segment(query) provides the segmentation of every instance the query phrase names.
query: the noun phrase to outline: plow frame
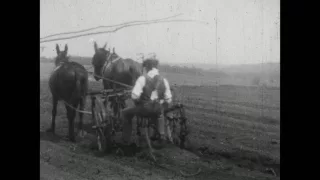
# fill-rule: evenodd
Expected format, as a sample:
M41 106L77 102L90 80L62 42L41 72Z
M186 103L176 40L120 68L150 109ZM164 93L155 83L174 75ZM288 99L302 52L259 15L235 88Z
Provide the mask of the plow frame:
M125 107L125 100L127 100L131 91L123 89L119 90L107 89L109 90L92 91L87 94L91 100L91 108L92 120L94 124L92 127L95 130L96 134L98 148L100 152L110 152L111 148L115 145L113 138L117 131L122 133L122 126L121 122L120 117L121 110ZM187 120L185 112L185 108L183 104L178 103L172 105L167 109L164 110L164 115L166 123L167 131L170 137L172 136L173 143L181 148L185 148L185 143L187 139L189 132L187 125ZM156 134L156 136L160 134L157 129L153 124L149 123L150 118L141 118L142 122L137 122L137 129L140 133L140 128L152 128ZM110 98L115 98L115 104L113 104L111 110L109 110L108 103L110 100ZM116 106L117 106L117 110L112 109ZM147 135L147 140L151 138ZM156 140L159 138L151 139L152 140ZM168 115L172 112L172 116Z

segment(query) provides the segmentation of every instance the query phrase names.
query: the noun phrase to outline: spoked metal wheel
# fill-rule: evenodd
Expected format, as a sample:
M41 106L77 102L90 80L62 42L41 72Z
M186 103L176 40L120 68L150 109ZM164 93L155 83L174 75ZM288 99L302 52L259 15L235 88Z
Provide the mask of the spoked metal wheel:
M95 129L96 133L98 149L100 152L104 152L108 151L111 147L111 142L110 138L111 138L109 130L110 123L108 123L105 109L104 105L99 98L98 100L97 98L97 106L94 106L93 112L94 114L95 124L96 125L92 127Z
M171 112L173 112L173 116L170 117L166 115L167 124L168 124L167 129L168 133L170 133L172 137L173 143L181 148L185 148L185 145L188 140L189 128L188 130L187 123L187 119L185 115L185 110L182 104L179 104L175 105L167 111L166 112L166 113Z
M96 132L96 136L97 140L98 150L101 152L105 152L106 150L106 145L107 145L105 141L105 137L103 131L103 127L102 127L100 122L102 122L102 119L101 114L96 111L95 112L96 124L97 125L92 128L94 128Z

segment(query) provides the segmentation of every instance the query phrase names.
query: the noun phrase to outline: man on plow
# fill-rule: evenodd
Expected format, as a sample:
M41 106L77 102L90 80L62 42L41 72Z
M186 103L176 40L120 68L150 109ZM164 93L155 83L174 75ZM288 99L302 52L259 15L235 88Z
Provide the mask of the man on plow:
M129 145L131 140L132 130L132 120L134 116L156 120L157 127L160 134L160 139L162 142L166 139L165 130L165 121L163 112L166 107L167 109L172 100L172 96L170 88L168 81L159 74L158 66L159 62L155 59L147 59L142 63L144 75L140 76L137 80L134 87L133 87L131 96L134 102L135 106L126 108L122 112L123 127L122 140L124 145ZM148 133L148 128L145 128L146 132L145 130L148 145L150 149L151 155L155 161ZM170 132L168 132L170 141L172 140Z

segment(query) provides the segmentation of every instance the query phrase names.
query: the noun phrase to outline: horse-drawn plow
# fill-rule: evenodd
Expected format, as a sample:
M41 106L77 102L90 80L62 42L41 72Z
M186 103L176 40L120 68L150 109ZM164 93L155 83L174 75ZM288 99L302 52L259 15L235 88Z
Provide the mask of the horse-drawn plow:
M126 107L126 100L130 99L131 93L129 86L101 76L102 79L125 86L127 88L117 89L113 89L93 90L87 93L87 96L89 96L91 108L91 112L87 111L81 111L64 102L68 106L79 112L90 115L93 123L92 129L93 129L95 133L97 146L100 153L110 153L112 149L117 148L117 152L121 151L123 155L123 150L115 140L116 133L122 133L123 128L122 125L121 110ZM188 138L189 130L187 124L187 119L184 105L180 103L173 103L172 105L162 110L162 114L165 119L165 126L167 138L167 142L168 142L182 149L185 149L185 144ZM154 148L152 147L152 143L160 139L160 135L156 123L159 117L154 118L146 117L140 117L136 116L136 132L139 140L142 135L140 130L143 129L144 135L149 148L149 154L156 165L166 169L165 165L159 164L154 154ZM202 172L200 167L196 173L189 174L180 170L180 174L185 177L194 176ZM135 146L139 146L140 142L135 142ZM149 132L150 128L152 133L151 137Z
M94 91L87 93L90 97L91 103L91 116L94 123L93 128L96 133L98 148L100 152L108 152L111 148L116 146L114 139L115 133L122 132L121 111L125 106L125 102L130 95L130 90L102 90L100 91ZM163 111L166 124L166 128L168 140L181 148L184 148L188 133L187 123L187 119L185 113L183 104L178 103L171 106ZM154 160L156 160L153 154L153 149L151 145L151 141L155 141L159 139L159 133L154 122L156 121L146 117L136 117L137 119L136 123L137 127L137 135L141 137L141 133L140 128L144 129L144 133L147 142L150 149L150 154ZM150 137L149 132L150 127L154 132L152 137ZM111 104L109 109L108 103L112 103Z
M92 60L93 73L89 72L84 66L74 62L70 62L67 55L68 49L67 44L62 52L57 44L56 48L58 56L55 61L56 66L49 79L49 85L52 95L52 103L53 103L51 128L46 131L55 133L55 118L57 110L57 102L60 100L64 102L66 106L69 129L69 140L75 143L74 122L76 112L79 112L79 124L78 128L80 137L84 137L83 130L83 114L87 114L91 115L92 126L97 144L98 150L102 153L110 153L112 150L117 149L117 154L122 151L122 154L131 154L136 152L136 147L141 150L140 141L143 133L149 149L149 155L156 164L160 165L155 156L155 152L152 143L156 141L166 142L166 140L184 149L188 133L187 120L184 109L184 105L178 103L170 106L164 106L157 104L157 108L149 107L148 102L153 106L154 102L148 100L141 110L129 115L136 119L136 123L129 122L128 124L132 129L136 129L136 142L126 146L122 143L116 143L116 137L118 134L131 133L129 136L133 136L130 129L124 133L124 120L121 116L122 110L127 107L127 100L131 99L131 93L133 86L139 77L143 76L141 68L145 66L131 59L124 59L117 55L114 48L112 52L106 49L107 42L101 49L94 43L95 54ZM88 92L89 86L88 80L91 73L96 81L102 80L103 89ZM160 88L160 83L151 82L150 92L157 90L163 88L168 89L170 85L165 85L165 78L162 87ZM83 110L88 95L91 102L91 112ZM153 66L156 61L151 59L143 62ZM165 128L166 133L161 135L157 128ZM164 96L159 99L171 98L172 95L164 93ZM146 95L151 100L151 95ZM142 128L144 133L140 132ZM135 146L132 150L132 145ZM149 111L146 109L153 109ZM132 126L133 123L136 127Z

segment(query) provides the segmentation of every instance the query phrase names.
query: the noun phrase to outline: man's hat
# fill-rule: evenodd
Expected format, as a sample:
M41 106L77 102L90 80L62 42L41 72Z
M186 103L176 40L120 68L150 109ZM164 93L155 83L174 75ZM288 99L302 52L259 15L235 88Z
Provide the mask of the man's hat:
M142 67L145 67L149 69L156 68L158 67L159 61L157 59L153 59L149 58L145 60L144 60L142 64Z

